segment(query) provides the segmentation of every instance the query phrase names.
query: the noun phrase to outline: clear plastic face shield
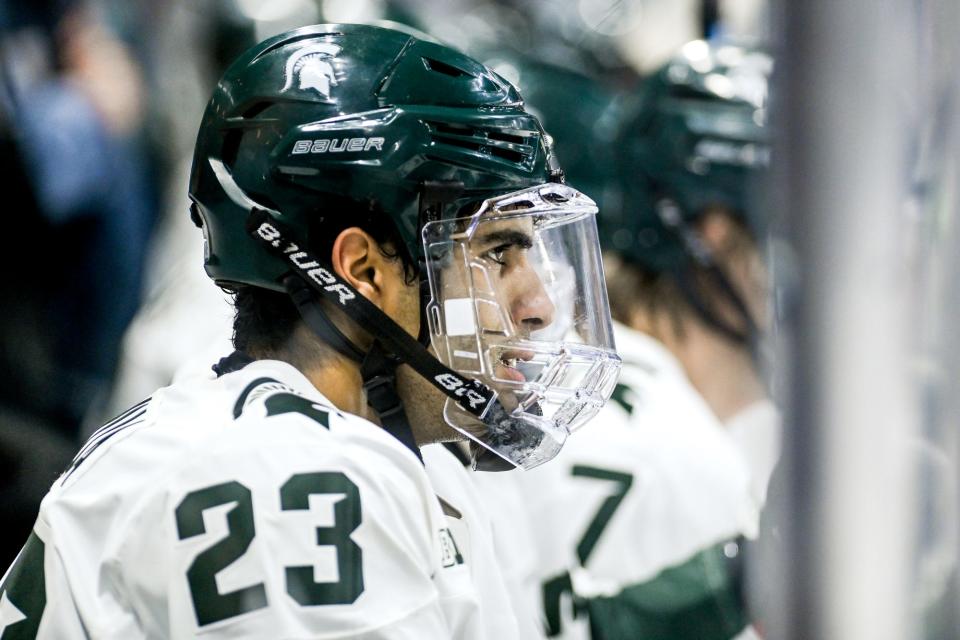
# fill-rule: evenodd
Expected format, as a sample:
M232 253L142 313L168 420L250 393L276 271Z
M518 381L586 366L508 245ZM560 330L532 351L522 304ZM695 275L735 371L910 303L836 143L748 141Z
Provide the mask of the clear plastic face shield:
M612 393L620 366L613 339L595 218L597 207L591 199L564 184L545 184L484 201L473 216L429 223L422 229L431 295L428 313L432 344L439 360L459 373L482 382L495 391L503 415L475 417L450 400L445 403L445 421L475 442L515 465L528 470L555 457L569 434L595 415Z

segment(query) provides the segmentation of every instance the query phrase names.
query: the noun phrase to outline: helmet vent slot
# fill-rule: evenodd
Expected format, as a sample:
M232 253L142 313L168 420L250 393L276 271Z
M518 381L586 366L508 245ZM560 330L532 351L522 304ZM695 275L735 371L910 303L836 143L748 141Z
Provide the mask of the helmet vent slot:
M481 151L481 144L475 141L452 138L440 138L434 137L435 141L445 144L459 147L472 150L477 152Z
M515 144L527 144L527 139L521 136L498 131L488 131L487 137L494 140L498 140Z
M240 144L244 131L237 129L233 129L226 132L222 148L221 156L221 160L225 166L232 169L238 155Z
M498 147L492 147L488 149L492 156L498 157L511 162L519 163L525 160L525 156L523 153L509 149L506 149Z
M449 64L432 58L422 57L422 61L427 69L433 71L452 77L472 77L472 74Z
M343 36L343 32L335 32L334 31L321 33L308 33L298 36L280 40L271 46L260 52L251 62L255 62L269 53L277 49L291 45L306 40L320 39L332 37L338 37Z
M475 129L469 126L450 123L437 122L433 122L429 125L439 134L450 134L462 136L469 136L474 137L478 134Z
M246 119L253 118L257 116L274 104L272 101L259 101L243 110L242 117Z
M453 146L498 158L511 163L521 164L530 162L533 157L536 143L534 136L524 137L515 133L509 133L499 130L475 127L458 123L440 122L427 122L431 132L431 137L436 145Z

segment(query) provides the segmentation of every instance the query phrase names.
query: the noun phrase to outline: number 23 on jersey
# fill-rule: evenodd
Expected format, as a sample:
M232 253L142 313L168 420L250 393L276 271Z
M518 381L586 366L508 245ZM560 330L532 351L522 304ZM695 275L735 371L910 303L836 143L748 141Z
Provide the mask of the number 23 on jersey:
M251 491L240 482L230 481L191 491L180 501L175 511L177 534L182 541L206 533L203 517L205 510L229 504L235 505L226 513L228 534L197 554L187 570L185 578L188 585L198 625L203 626L267 607L271 599L283 596L270 593L262 582L221 594L216 582L217 574L241 558L255 541L254 508ZM354 603L364 589L362 550L350 536L361 523L361 505L358 487L342 472L327 471L293 474L278 490L281 512L309 510L309 496L314 495L329 495L340 496L334 505L334 525L315 528L317 546L335 548L338 580L330 582L315 582L313 564L284 566L285 592L301 606L311 606Z

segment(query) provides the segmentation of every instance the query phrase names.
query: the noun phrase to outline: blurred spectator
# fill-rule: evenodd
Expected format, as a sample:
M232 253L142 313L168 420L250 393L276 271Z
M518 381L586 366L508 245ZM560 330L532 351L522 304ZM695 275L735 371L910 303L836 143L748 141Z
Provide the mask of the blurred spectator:
M105 401L116 368L120 339L139 304L144 255L156 212L155 190L141 136L144 95L140 69L127 47L98 22L85 4L63 0L47 0L30 4L0 0L0 58L3 64L0 91L0 161L16 207L7 218L1 266L8 275L0 285L5 313L0 321L3 338L0 353L0 451L6 476L0 477L0 494L12 496L2 501L5 538L22 542L34 520L38 498L69 460L84 417L96 403ZM3 544L2 552L12 558L12 549Z

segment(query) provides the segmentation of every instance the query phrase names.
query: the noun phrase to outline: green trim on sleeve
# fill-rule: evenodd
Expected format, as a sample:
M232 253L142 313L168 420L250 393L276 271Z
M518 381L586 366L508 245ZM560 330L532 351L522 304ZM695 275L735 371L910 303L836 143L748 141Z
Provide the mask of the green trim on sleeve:
M734 637L747 626L748 620L742 596L742 576L738 567L725 556L724 549L730 542L716 545L698 553L683 563L666 569L647 582L627 587L614 596L586 599L590 620L592 640L727 640Z

